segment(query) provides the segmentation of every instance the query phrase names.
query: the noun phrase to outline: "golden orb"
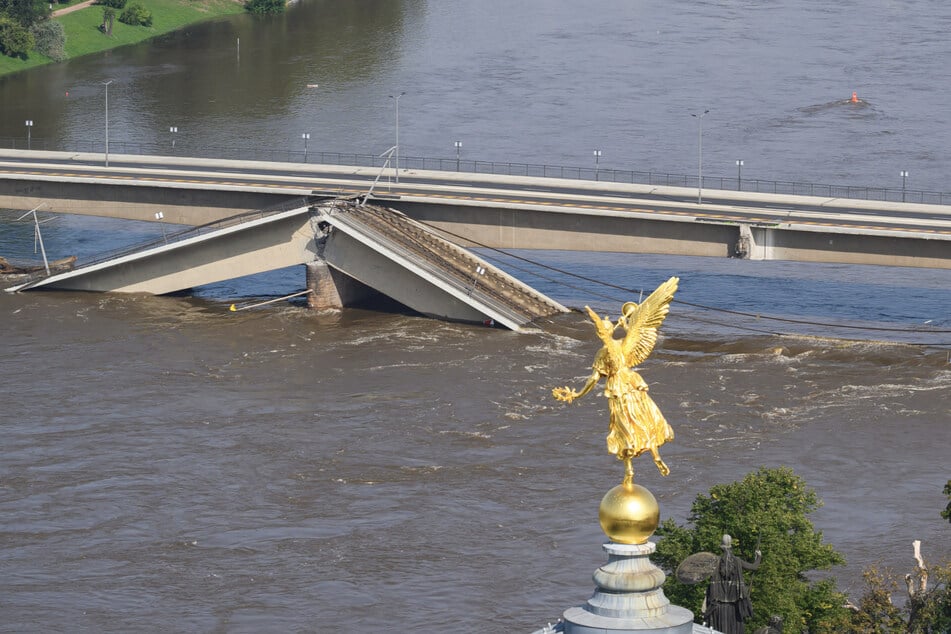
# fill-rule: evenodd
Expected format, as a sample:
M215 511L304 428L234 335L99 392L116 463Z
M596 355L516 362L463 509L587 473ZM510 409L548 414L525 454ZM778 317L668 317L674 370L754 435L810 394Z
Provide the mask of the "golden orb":
M599 518L602 529L612 542L624 544L644 544L655 531L659 523L659 506L653 494L646 488L632 482L625 482L614 487L603 497L599 509Z

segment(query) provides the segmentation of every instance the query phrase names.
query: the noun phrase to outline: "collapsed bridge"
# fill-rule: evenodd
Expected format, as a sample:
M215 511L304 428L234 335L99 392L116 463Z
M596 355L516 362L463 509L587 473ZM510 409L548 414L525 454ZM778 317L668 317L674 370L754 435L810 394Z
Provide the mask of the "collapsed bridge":
M361 203L358 199L303 199L291 204L245 214L164 236L160 240L86 263L80 262L70 271L35 278L5 290L22 291L38 289L132 293L167 294L215 282L296 265L306 265L311 307L339 308L366 300L371 294L380 293L424 315L445 320L499 324L517 332L537 319L568 311L565 307L394 209Z

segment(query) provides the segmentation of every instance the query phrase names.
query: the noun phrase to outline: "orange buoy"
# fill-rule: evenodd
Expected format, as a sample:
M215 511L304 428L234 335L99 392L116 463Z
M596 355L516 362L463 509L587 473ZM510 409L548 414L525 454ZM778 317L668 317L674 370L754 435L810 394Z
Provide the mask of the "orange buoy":
M860 101L857 97L857 92L853 91L850 101L852 103L857 103Z

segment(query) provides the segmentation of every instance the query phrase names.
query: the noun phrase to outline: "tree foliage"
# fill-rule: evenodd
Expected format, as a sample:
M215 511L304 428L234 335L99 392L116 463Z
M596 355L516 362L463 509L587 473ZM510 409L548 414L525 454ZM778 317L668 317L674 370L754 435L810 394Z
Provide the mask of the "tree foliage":
M746 476L742 481L714 486L707 495L698 495L691 508L688 527L667 519L658 530L657 563L670 573L690 554L705 551L717 553L723 533L733 536L735 554L752 562L757 547L764 553L759 570L747 574L755 614L747 626L753 628L767 623L769 616L775 614L783 617L785 634L844 631L840 628L848 621L844 595L837 590L833 581L809 582L804 573L844 563L844 558L829 545L823 543L822 533L815 530L807 516L821 506L821 500L790 468L762 468ZM670 574L664 586L665 594L675 603L700 613L705 588L704 584L684 585Z
M284 12L286 4L284 0L246 0L245 5L245 9L252 14L264 15L265 14L275 14Z
M866 584L865 591L854 615L850 627L841 631L853 634L948 634L951 630L951 564L929 569L929 588L912 594L902 608L893 605L891 597L898 585L892 576L873 567L867 568L864 575Z
M906 606L908 614L908 624L907 633L912 634L946 634L951 632L951 563L945 566L932 568L929 572L929 587L927 591L916 593L911 597Z
M856 634L880 634L888 632L903 632L905 628L905 622L901 610L892 603L892 595L897 589L897 585L891 576L875 567L870 567L865 570L863 575L866 589L853 616L850 631Z
M34 37L28 29L15 20L7 16L0 15L0 53L12 57L26 58L29 51L33 49L35 42Z
M108 7L119 10L126 8L127 0L96 0L96 4Z
M50 11L48 2L45 0L0 0L0 16L4 15L16 22L21 26L28 29L35 23L49 16Z

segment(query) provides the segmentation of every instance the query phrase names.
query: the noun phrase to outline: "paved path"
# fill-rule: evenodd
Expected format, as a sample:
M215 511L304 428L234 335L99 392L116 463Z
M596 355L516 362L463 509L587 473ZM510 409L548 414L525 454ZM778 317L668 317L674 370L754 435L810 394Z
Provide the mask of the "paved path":
M89 6L94 4L95 0L85 0L85 1L65 8L56 10L52 12L52 17L58 17L72 12Z

